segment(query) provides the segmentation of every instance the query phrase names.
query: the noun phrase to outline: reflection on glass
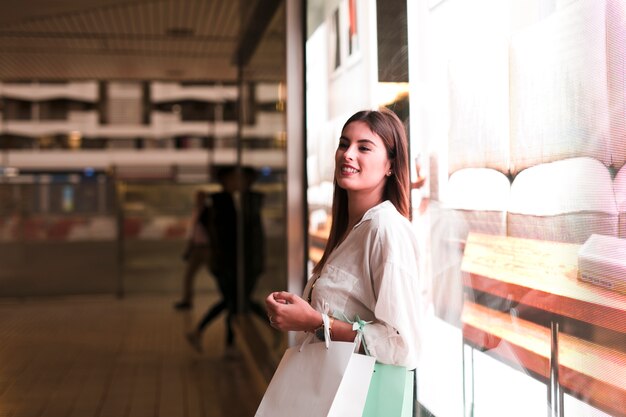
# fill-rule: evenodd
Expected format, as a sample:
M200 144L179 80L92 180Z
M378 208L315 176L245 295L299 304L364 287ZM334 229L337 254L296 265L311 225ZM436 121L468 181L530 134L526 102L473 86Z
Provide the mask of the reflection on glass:
M257 180L252 184L251 191L262 195L261 219L264 237L264 267L253 287L248 289L252 294L246 294L254 304L265 306L265 297L271 292L287 289L287 263L285 256L287 245L286 215L287 211L286 188L286 147L289 142L302 140L302 138L289 138L286 133L286 79L285 56L286 43L285 26L285 2L278 2L275 13L271 18L254 52L244 64L240 81L240 89L245 92L241 106L244 115L240 133L241 145L240 162L242 166L255 168ZM270 357L255 357L260 365L270 363L277 364L286 346L286 336L270 328L268 319L250 315L258 335L265 344ZM255 235L252 225L244 225L243 231L244 243ZM260 352L267 351L253 346ZM240 258L240 264L247 260ZM263 250L261 246L254 250Z
M348 1L309 3L307 49L307 165L311 263L318 261L328 236L333 177L331 162L342 120L356 109L387 105L400 114L410 128L414 183L413 195L414 225L422 244L421 275L430 297L418 377L418 399L423 410L438 416L623 415L626 394L626 295L620 289L626 272L621 274L626 253L617 249L626 238L626 139L624 73L626 3L620 0L530 1L477 1L357 2L358 8ZM405 17L409 37L404 50L399 27ZM352 24L358 28L358 54L352 54ZM404 80L401 60L409 61Z
M419 373L426 388L418 398L435 415L509 415L622 415L625 395L626 353L624 346L626 300L621 293L579 280L581 246L597 235L621 241L618 181L624 157L623 101L614 101L615 94L623 96L623 75L614 64L624 61L623 38L624 2L578 0L569 2L474 2L418 2L409 18L422 23L409 41L409 53L420 58L409 74L421 82L410 91L422 96L414 104L412 126L419 128L419 137L412 136L430 161L430 198L427 230L430 256L427 268L432 287L433 314L428 323L432 336L425 341L425 359ZM438 348L451 344L464 348L453 353ZM449 387L444 400L434 387Z

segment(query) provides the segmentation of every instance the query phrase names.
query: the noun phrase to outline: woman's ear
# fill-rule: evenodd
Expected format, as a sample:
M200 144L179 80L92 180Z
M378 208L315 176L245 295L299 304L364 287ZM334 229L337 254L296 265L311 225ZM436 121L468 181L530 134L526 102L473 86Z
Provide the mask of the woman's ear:
M393 163L392 161L388 161L388 165L387 167L386 174L387 176L391 176L393 173Z

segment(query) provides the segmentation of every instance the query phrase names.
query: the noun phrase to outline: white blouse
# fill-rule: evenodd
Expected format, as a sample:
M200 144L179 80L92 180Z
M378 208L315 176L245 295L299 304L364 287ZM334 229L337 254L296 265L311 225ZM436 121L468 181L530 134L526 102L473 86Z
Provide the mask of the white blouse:
M420 329L423 306L423 300L418 279L418 243L410 222L397 211L391 202L385 201L367 211L359 223L355 225L346 238L329 256L320 274L312 276L304 290L304 298L311 296L311 304L316 310L327 313L339 319L354 321L356 317L369 322L363 329L364 340L370 354L382 363L405 366L410 369L417 367L419 353Z

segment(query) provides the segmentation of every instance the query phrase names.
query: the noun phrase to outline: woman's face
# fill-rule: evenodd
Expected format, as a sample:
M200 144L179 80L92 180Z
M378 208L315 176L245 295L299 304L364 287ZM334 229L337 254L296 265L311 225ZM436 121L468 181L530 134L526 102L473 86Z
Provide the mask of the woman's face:
M387 176L387 172L391 170L391 165L386 148L382 140L376 133L372 132L367 124L361 121L355 121L345 127L340 138L335 157L335 177L338 185L347 191L359 191L378 192L382 195Z

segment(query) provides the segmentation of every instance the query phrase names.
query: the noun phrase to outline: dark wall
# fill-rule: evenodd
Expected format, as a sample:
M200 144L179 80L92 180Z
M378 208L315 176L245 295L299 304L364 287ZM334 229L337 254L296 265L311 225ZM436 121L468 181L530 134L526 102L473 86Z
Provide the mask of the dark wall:
M408 82L408 78L407 11L405 0L377 0L377 20L378 50L378 65L379 69L378 76L380 82Z

